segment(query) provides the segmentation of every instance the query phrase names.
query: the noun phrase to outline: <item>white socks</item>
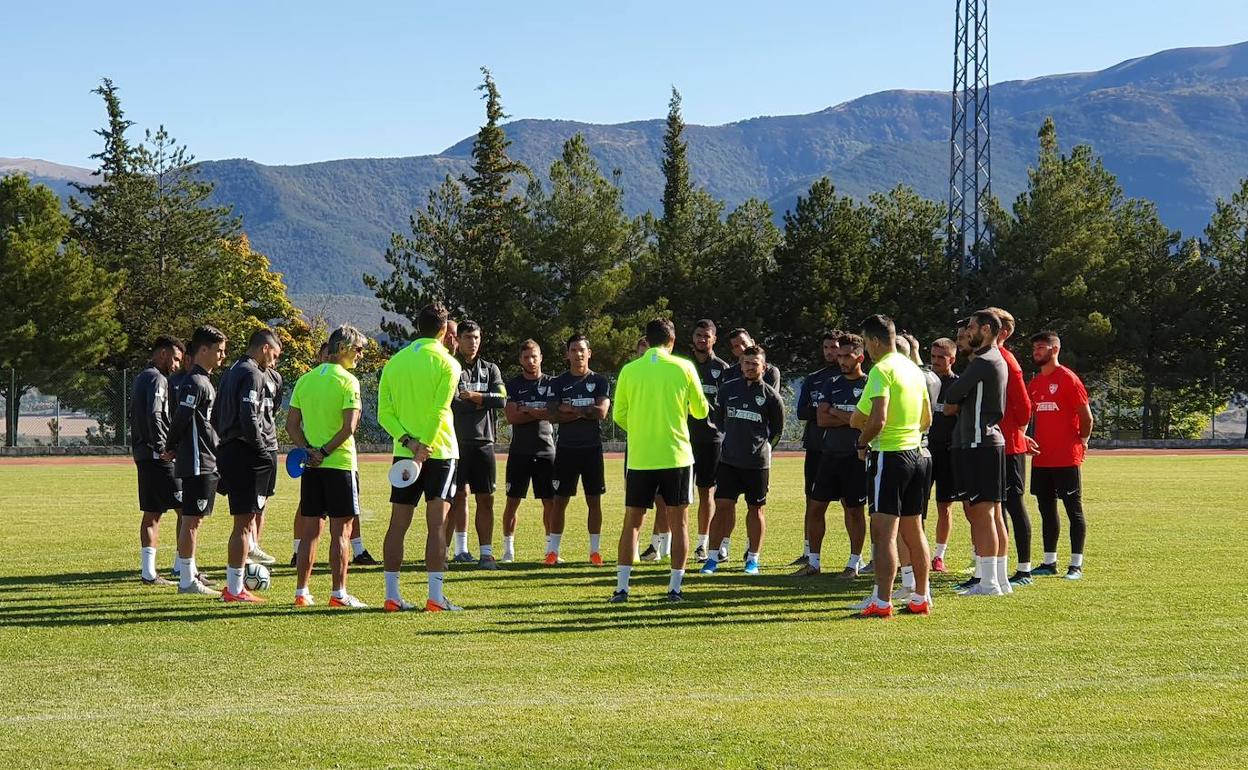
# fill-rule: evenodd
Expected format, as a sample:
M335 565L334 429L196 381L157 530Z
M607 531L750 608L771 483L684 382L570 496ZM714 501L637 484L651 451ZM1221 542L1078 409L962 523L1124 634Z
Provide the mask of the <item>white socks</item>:
M428 572L428 598L432 601L439 604L444 603L443 585L444 581L444 572Z
M399 588L399 578L400 572L384 572L385 588L386 601L392 601L401 602L402 600Z
M1013 589L1009 582L1008 561L1008 555L1006 556L999 556L995 558L996 575L998 584L1004 593L1012 593Z
M719 548L719 553L716 560L723 561L727 561L730 551L730 537L726 537L721 540Z
M346 598L347 594L345 587L341 589L336 589L331 591L331 597L342 600Z
M492 544L486 543L480 544L480 554L482 557L491 556L493 555Z
M515 552L514 545L515 535L510 536L504 535L504 556L510 556L514 557Z
M180 569L179 583L181 588L186 589L190 587L196 578L197 571L194 557L189 558L179 558L178 561Z
M305 587L300 588L296 588L295 594L296 598L301 597L306 597L311 598L310 588Z
M617 591L621 591L628 592L632 566L628 565L619 565L617 568Z
M365 550L363 543L362 537L357 537L350 540L354 558L360 556Z
M803 555L809 556L810 552L810 542L808 538L804 542L804 546Z
M709 533L705 534L698 534L697 547L704 550L708 548L709 542Z
M662 558L666 558L670 557L671 551L671 543L672 537L670 532L668 533L664 533L659 536L660 540L660 545L658 549L659 555Z
M591 533L589 536L589 550L591 554L599 552L600 546L601 534L595 534Z
M156 553L157 549L154 547L141 547L141 574L144 580L153 580L157 577L156 568Z
M812 552L808 554L808 562L809 566L815 569L821 569L820 554Z
M1070 559L1070 566L1082 569L1083 559L1083 554L1081 553L1076 554L1072 552Z
M1031 562L1019 562L1017 565L1017 570L1020 572L1030 573L1031 569Z
M943 559L946 552L947 547L948 543L937 543L933 557Z
M1043 564L1048 565L1052 565L1056 564L1057 558L1057 552L1044 552Z
M916 584L913 567L911 566L903 566L901 569L902 588L912 592L916 589Z
M292 554L297 555L300 547L301 541L300 537L293 539Z
M243 568L226 567L227 579L227 590L233 594L239 594L243 589Z
M658 533L653 533L651 540L651 547L658 555L662 556L662 541L663 535Z
M468 534L466 530L464 531L454 531L454 550L456 555L468 552Z
M846 565L846 569L852 569L861 570L863 566L863 562L861 554L851 554Z
M758 552L747 552L747 561L752 561L756 563L758 562Z
M685 570L681 569L672 569L670 575L668 592L680 592Z
M548 535L547 553L553 553L558 554L560 549L562 533Z

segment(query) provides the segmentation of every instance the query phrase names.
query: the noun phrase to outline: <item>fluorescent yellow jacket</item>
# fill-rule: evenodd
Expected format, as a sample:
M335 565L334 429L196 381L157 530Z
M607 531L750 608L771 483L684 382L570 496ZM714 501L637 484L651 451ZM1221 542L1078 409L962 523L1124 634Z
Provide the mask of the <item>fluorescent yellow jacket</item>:
M451 404L456 393L461 371L460 365L440 342L431 338L420 338L396 353L383 367L379 386L378 419L380 425L394 438L393 453L399 457L411 457L412 453L398 442L405 435L409 435L429 447L431 459L458 459L458 445L455 434Z
M627 468L633 470L654 470L686 467L693 464L693 455L689 437L687 418L703 419L709 414L709 404L703 392L696 369L691 361L673 356L663 348L652 348L639 358L627 364L621 371L617 382L613 414L614 421L627 432Z

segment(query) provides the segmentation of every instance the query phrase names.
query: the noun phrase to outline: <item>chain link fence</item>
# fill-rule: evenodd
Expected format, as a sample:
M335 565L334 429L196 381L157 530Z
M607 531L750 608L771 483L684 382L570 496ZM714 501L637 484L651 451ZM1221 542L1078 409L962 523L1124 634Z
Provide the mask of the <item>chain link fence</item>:
M0 369L0 399L4 447L129 446L129 399L137 369L78 371ZM1199 440L1244 439L1248 428L1244 398L1232 399L1230 403L1205 404L1178 389L1153 391L1151 432L1156 438ZM1096 422L1094 440L1138 441L1143 434L1143 388L1137 381L1117 373L1084 376ZM378 373L360 374L364 410L356 439L360 444L385 445L391 439L377 422ZM796 417L796 397L802 379L793 377L782 382L782 392L786 405L786 425L782 440L789 445L800 443L803 425ZM602 423L602 435L605 442L623 442L624 434L610 418ZM500 446L510 442L510 428L499 415ZM288 383L283 404L288 405L293 383ZM284 440L284 408L278 418ZM614 387L615 375L605 374Z

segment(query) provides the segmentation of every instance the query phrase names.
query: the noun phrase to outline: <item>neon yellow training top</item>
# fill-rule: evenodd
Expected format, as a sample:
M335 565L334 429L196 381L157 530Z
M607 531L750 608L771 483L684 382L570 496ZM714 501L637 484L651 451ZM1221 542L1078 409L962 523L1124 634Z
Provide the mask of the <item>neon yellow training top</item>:
M892 452L919 449L922 441L921 421L925 409L931 408L926 379L921 369L906 357L894 351L882 357L870 370L864 390L856 407L859 412L870 415L872 398L883 397L886 401L885 424L876 438L871 441L871 447L878 451Z
M393 455L400 457L413 457L412 453L398 442L406 433L429 447L431 460L458 459L458 445L454 428L451 403L456 393L461 371L460 365L440 342L432 338L422 338L414 341L394 355L383 367L378 394L378 419L380 424L393 438Z
M343 427L345 410L361 410L361 393L358 379L339 364L330 362L320 365L299 378L292 394L291 407L299 409L303 420L304 435L310 447L318 448L329 442ZM353 434L326 457L319 467L352 471L357 470L357 454Z
M617 381L613 415L614 421L627 432L627 468L631 470L655 470L687 467L693 464L693 455L689 437L687 418L703 419L709 414L709 407L693 362L673 356L663 348L651 348L645 354L624 366Z

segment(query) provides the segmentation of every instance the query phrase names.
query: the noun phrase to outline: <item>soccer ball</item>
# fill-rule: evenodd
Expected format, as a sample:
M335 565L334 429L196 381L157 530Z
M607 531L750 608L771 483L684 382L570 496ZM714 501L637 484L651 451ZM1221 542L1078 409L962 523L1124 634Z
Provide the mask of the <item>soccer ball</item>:
M244 575L244 584L247 589L252 590L258 590L262 591L270 588L271 582L270 572L264 564L252 563L245 566Z

